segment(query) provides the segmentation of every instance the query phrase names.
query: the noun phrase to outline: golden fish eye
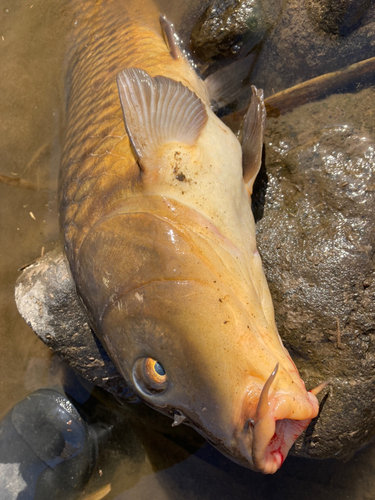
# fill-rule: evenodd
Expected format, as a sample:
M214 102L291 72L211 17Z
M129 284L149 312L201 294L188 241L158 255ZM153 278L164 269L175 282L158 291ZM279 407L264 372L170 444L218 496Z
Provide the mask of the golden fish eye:
M137 359L133 369L133 374L136 384L141 391L147 394L152 395L160 393L166 389L168 384L166 372L164 368L160 362L150 357Z
M151 358L145 358L144 363L144 368L145 372L151 381L157 384L164 384L167 378L163 366L157 361Z

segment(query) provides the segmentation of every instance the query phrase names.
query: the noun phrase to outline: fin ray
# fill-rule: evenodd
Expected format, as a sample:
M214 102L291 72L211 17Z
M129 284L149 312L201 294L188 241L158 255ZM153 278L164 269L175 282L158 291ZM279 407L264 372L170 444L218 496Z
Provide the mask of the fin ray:
M143 70L135 68L129 68L124 70L118 75L117 80L126 129L133 147L140 162L146 157L150 156L160 146L169 142L180 141L188 145L194 145L207 121L207 114L205 106L199 98L183 84L163 76L152 77Z
M249 89L249 80L255 59L255 54L251 52L248 56L218 70L207 77L204 81L208 91L213 109L216 111L221 108L230 104L234 103L246 95L247 96Z
M168 20L165 15L160 14L159 20L163 35L166 44L169 49L172 56L175 60L182 56L180 49L178 45L177 40L173 26Z
M262 153L265 125L266 113L263 95L263 91L252 85L252 98L247 112L245 117L242 140L243 160L243 174L245 183L251 196L253 184L261 166Z

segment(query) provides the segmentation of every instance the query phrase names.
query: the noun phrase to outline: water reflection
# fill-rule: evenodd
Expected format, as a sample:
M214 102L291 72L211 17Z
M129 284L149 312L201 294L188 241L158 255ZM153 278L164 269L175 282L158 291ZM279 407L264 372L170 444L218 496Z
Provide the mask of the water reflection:
M372 497L375 465L375 449L370 447L358 454L349 462L344 464L333 459L321 461L289 457L282 469L272 476L264 476L236 465L208 444L192 430L185 426L173 429L170 420L141 404L124 404L100 389L95 389L55 358L50 365L51 383L61 394L65 393L80 414L88 430L87 439L96 441L96 453L81 458L87 461L74 468L74 481L61 474L50 476L47 491L52 487L61 492L65 490L63 497L68 500L101 498L135 500L151 497L162 500L174 499L201 500L215 499L228 500L234 498L241 500L272 500L289 499L310 500L319 496L327 500L340 498L358 500ZM41 500L50 496L43 496L43 489L38 489L35 498ZM28 455L24 455L23 477L27 477L25 469L28 464ZM90 480L84 474L78 475L81 470L85 473L91 468ZM47 426L45 431L41 430L40 440L45 432L51 434L51 429ZM83 493L74 489L74 484L82 485Z
M65 38L73 22L67 0L46 1L4 0L0 14L0 108L1 112L0 133L1 164L0 201L1 260L0 265L0 333L1 337L0 372L2 394L0 410L2 418L19 401L35 390L44 387L55 387L71 394L90 427L105 423L112 430L100 445L97 462L90 481L78 498L87 498L130 499L231 499L277 500L288 499L310 500L319 496L326 499L346 498L352 500L373 498L375 494L375 448L369 447L344 464L335 460L315 461L289 457L281 470L272 477L265 477L242 468L225 458L187 427L171 428L171 421L141 405L123 405L101 391L71 383L77 381L61 363L51 359L51 353L32 333L17 312L13 299L14 285L19 269L53 247L58 235L56 191L64 113L64 86ZM186 15L177 5L166 0L161 4L164 11L181 26ZM204 4L191 1L191 9L201 14ZM183 36L194 26L190 21L181 31ZM278 147L286 153L288 145L281 140ZM326 166L332 166L331 157L327 157ZM359 187L365 189L364 182L358 179ZM367 155L373 155L370 145ZM277 85L283 87L277 78Z

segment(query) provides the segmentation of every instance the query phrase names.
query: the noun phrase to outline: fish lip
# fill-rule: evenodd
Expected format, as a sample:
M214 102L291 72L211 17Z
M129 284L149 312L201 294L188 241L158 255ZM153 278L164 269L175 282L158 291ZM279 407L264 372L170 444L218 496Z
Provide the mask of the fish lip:
M256 422L248 418L236 436L235 445L240 453L249 460L249 467L265 474L273 474L279 469L285 460L290 449L296 440L308 426L312 419L317 416L319 409L317 398L312 393L306 393L304 397L301 395L297 398L288 394L279 393L271 397L266 415ZM297 404L298 410L294 410Z
M259 424L264 428L264 422L259 422L255 425L252 455L253 459L253 463L257 470L266 474L273 474L280 468L285 460L290 449L296 440L308 426L312 419L307 419L300 421L288 419L281 420L274 420L267 422L268 432L271 437L268 441L268 443L264 449L257 444L259 433ZM259 440L264 441L264 431L262 428L263 437Z

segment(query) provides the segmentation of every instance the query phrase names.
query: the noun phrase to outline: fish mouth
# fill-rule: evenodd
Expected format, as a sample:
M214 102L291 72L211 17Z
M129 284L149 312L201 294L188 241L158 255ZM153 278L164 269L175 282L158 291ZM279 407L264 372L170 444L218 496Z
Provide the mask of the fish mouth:
M307 393L307 401L302 402L305 408L301 408L301 415L296 415L297 411L291 410L291 402L295 405L296 401L290 400L296 399L284 395L275 399L270 401L270 407L266 415L255 423L250 423L248 431L249 432L252 424L252 442L251 450L252 462L255 468L265 474L273 474L280 468L288 454L289 450L297 439L308 426L313 418L317 416L319 409L318 402L314 394ZM309 417L298 420L303 415ZM293 416L293 418L287 418Z
M257 421L249 418L240 430L236 432L234 446L237 450L238 462L264 474L273 474L279 469L285 460L292 445L308 426L312 419L317 416L319 409L317 398L311 393L306 393L307 398L298 398L285 394L277 394L269 399L267 412ZM242 460L246 460L247 464Z
M316 396L327 384L322 384L315 389L309 392L301 388L298 392L290 393L280 390L274 393L269 397L268 393L278 369L278 364L264 385L257 403L251 402L245 398L242 408L240 424L237 428L233 444L239 453L247 460L250 467L265 474L273 474L280 468L293 444L319 412L319 404Z

